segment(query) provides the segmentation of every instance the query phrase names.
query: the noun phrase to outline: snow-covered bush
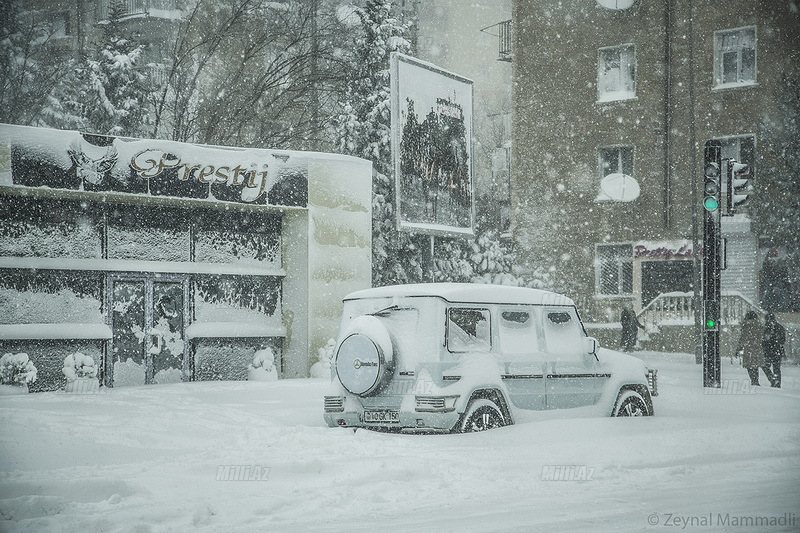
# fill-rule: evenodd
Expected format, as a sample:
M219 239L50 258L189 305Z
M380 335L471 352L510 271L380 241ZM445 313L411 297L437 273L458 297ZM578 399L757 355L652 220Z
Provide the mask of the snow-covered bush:
M76 352L67 356L64 360L64 364L62 371L70 383L80 378L95 378L97 375L97 368L93 358L80 352Z
M333 339L329 339L325 345L317 350L317 355L318 361L313 364L310 370L310 376L313 378L324 378L329 379L331 376L331 365L336 345L336 341Z
M269 381L278 379L278 372L275 363L275 355L272 349L268 347L256 351L252 361L248 366L248 380L255 381Z
M0 383L10 385L26 385L34 382L37 377L37 370L33 363L30 361L27 353L6 353L0 359Z

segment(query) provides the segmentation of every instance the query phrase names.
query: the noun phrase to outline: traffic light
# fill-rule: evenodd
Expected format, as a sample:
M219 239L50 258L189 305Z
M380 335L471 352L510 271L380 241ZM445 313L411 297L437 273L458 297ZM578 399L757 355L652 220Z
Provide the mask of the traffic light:
M710 212L714 212L720 208L720 179L721 171L719 162L715 161L707 161L704 170L704 194L703 207Z
M727 198L726 199L727 214L733 215L737 207L745 205L751 192L748 176L750 172L749 166L731 159L728 164L728 171L725 177L726 181Z
M704 300L704 329L707 331L717 331L719 328L719 314L720 306L718 300Z
M710 140L705 143L704 150L704 184L702 205L707 212L712 213L716 212L720 207L721 164L722 166L721 153L721 142L717 140Z

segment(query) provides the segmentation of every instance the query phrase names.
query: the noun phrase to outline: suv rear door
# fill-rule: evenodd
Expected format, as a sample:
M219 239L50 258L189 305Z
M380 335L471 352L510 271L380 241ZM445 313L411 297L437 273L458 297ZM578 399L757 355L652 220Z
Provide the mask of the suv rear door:
M539 309L531 306L516 306L498 308L498 323L499 351L503 367L502 379L507 388L512 404L520 409L540 410L545 409L545 358L541 346L541 334Z
M546 353L546 405L548 409L579 407L596 403L599 399L606 382L610 379L610 374L603 371L595 356L586 350L586 336L574 307L545 307L542 312L542 322L544 337L544 349Z

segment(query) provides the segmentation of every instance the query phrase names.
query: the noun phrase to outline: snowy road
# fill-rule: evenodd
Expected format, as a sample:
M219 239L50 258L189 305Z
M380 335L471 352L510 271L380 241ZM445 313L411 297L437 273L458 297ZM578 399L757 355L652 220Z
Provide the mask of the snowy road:
M800 367L785 366L783 389L749 388L744 370L724 361L722 394L703 394L699 366L686 354L639 353L651 367L659 368L659 395L655 400L656 417L641 419L548 419L472 435L410 436L326 428L322 422L322 399L328 384L319 380L289 380L277 382L213 382L122 388L92 396L49 393L0 398L0 531L555 531L800 531Z

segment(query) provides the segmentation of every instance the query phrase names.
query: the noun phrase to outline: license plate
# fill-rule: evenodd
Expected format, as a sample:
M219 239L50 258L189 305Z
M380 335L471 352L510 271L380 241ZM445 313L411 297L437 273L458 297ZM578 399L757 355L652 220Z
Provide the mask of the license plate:
M364 411L364 421L367 423L399 423L399 411L380 410L374 411Z

